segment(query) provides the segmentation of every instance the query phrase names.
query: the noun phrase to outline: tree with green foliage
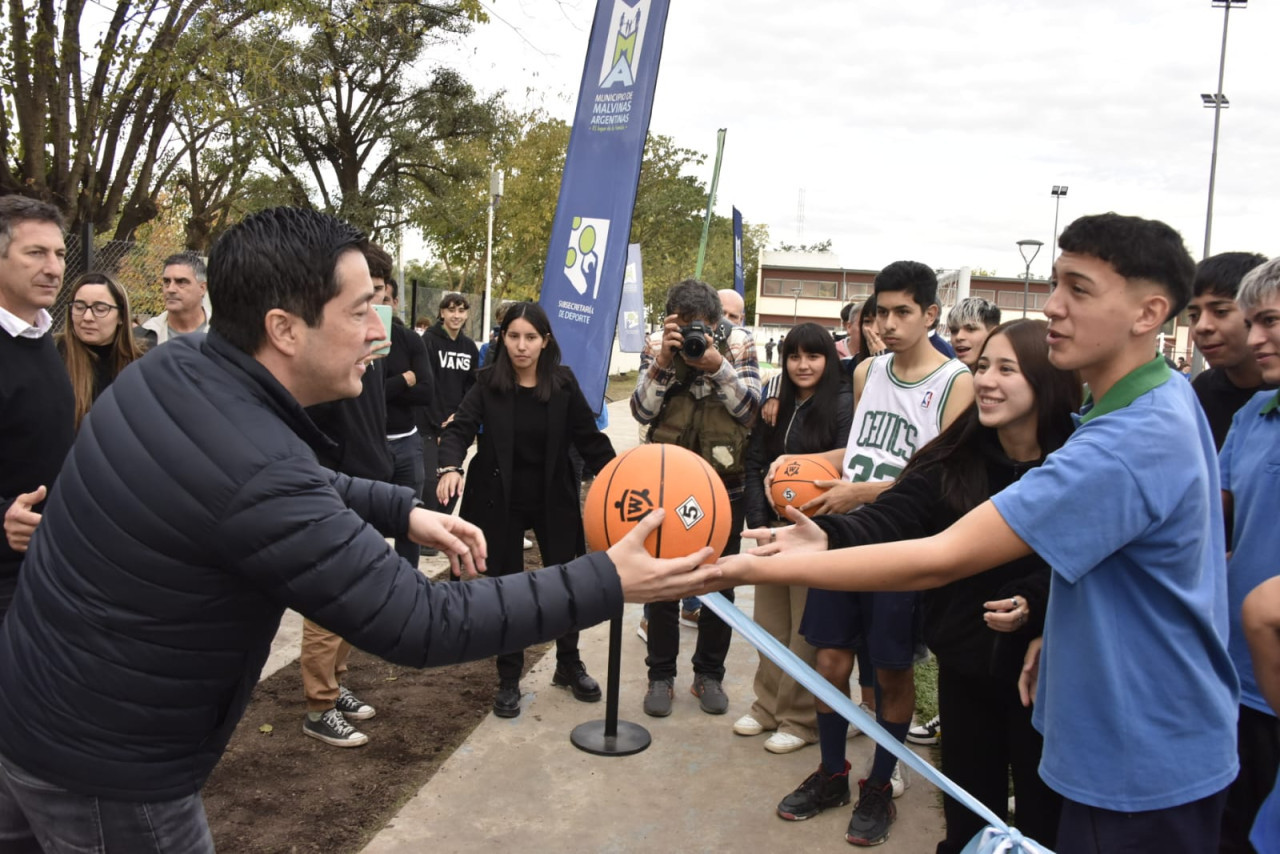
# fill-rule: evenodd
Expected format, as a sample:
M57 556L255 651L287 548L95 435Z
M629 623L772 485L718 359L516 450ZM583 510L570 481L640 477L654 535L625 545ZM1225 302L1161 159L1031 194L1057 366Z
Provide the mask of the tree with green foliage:
M256 35L255 44L278 58L253 84L264 103L268 92L277 96L258 124L265 139L265 156L292 195L314 199L315 206L342 218L387 241L407 220L406 213L414 204L432 200L476 176L472 162L451 157L451 143L485 139L493 132L496 99L479 100L472 86L454 69L428 65L430 49L462 37L483 15L478 1L430 2L423 0L319 0L296 36L262 28Z
M127 239L137 226L157 216L157 201L172 162L183 157L189 142L173 138L175 109L204 57L242 24L271 9L275 0L141 0L117 0L114 5L88 4L83 0L39 0L29 3L10 2L6 26L0 26L0 193L20 193L52 202L63 212L72 228L88 222L100 233L114 232L116 239Z
M505 191L495 214L493 292L495 305L505 299L537 299L540 291L570 131L568 124L536 112L522 116L506 115L490 146L470 145L458 156L471 158L484 175L456 185L451 193L414 211L414 219L443 266L464 286L472 282L483 288L490 164L498 163L506 172ZM647 141L629 239L641 244L646 284L646 302L654 321L670 285L693 274L706 204L706 185L691 174L706 161L701 153L677 146L669 136L651 135ZM718 287L733 287L731 220L717 216L713 220L704 277ZM743 238L747 281L754 283L759 248L768 237L764 227L747 227Z

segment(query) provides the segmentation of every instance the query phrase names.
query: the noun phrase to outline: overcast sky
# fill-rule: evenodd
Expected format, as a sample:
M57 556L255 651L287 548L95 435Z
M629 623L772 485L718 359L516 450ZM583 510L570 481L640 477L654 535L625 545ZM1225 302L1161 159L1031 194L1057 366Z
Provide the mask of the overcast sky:
M979 266L1012 277L1024 271L1015 241L1030 237L1046 243L1031 272L1047 275L1054 214L1053 184L1070 186L1061 206L1060 228L1081 214L1112 210L1164 220L1180 231L1197 260L1202 252L1214 111L1202 108L1200 93L1216 91L1223 13L1207 0L920 0L899 3L811 0L783 5L773 0L675 0L671 4L650 130L709 155L702 178L709 184L716 128L729 129L716 210L726 215L735 204L748 221L768 225L771 245L831 239L845 267L874 269L904 257L939 267ZM1211 252L1246 250L1280 255L1280 10L1275 2L1255 1L1231 11L1224 90L1232 105L1222 115ZM452 58L484 92L503 90L514 108L538 107L571 121L595 3L591 0L486 0L492 15ZM803 232L797 213L804 193Z

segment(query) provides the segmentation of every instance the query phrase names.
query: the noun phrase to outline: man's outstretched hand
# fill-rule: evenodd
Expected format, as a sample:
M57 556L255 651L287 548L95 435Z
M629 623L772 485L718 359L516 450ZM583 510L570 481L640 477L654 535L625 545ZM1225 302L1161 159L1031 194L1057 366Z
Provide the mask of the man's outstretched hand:
M715 580L720 576L720 569L713 564L707 564L714 552L709 547L682 558L662 559L654 558L645 550L644 541L662 522L664 511L659 509L652 512L637 524L635 528L607 551L619 575L625 601L639 603L663 601L674 601L715 588Z

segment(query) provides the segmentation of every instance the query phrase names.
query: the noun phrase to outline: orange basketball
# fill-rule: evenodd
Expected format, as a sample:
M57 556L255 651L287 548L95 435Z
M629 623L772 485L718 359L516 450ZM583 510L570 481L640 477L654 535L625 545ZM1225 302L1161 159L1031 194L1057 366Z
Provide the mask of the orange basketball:
M699 455L678 446L658 443L641 445L618 456L600 471L589 490L584 507L584 524L587 543L591 550L605 550L624 536L652 510L661 507L667 511L662 524L645 542L646 549L657 558L684 557L708 545L716 551L711 560L718 558L728 542L732 516L727 492L719 476Z
M776 470L770 489L770 498L779 516L785 519L784 508L792 505L798 509L821 494L827 490L814 485L814 480L841 480L841 475L829 461L820 455L806 455L795 457Z

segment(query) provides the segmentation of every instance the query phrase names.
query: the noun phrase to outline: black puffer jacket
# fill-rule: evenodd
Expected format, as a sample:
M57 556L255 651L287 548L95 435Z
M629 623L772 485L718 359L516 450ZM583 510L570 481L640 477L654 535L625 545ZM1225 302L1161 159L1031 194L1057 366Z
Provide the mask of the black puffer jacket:
M561 636L620 613L622 598L616 571L603 553L563 566L466 584L430 584L395 553L365 519L403 534L414 499L409 489L338 475L317 465L311 446L326 442L290 394L256 361L212 333L175 340L127 368L95 405L69 454L25 563L17 596L0 632L0 753L41 779L79 793L135 801L160 801L191 794L201 788L248 703L284 608L290 606L367 651L408 666L430 666L481 658Z

